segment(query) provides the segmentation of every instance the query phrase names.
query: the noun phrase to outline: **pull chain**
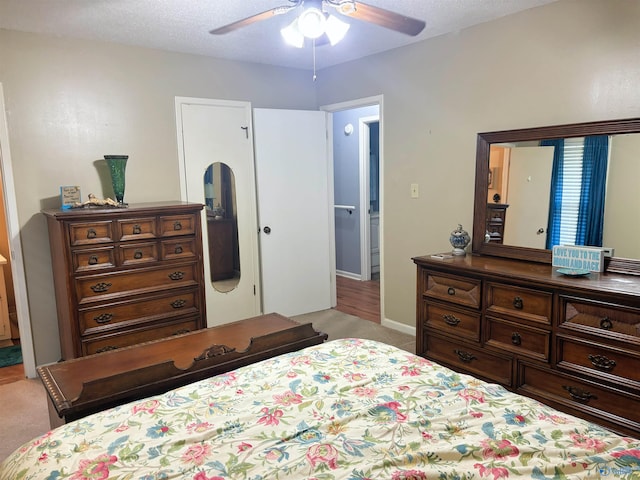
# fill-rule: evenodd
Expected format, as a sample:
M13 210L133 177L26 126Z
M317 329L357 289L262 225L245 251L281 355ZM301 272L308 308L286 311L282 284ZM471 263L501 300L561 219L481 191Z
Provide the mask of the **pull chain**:
M313 39L312 45L313 59L313 81L315 82L317 77L316 74L316 39Z

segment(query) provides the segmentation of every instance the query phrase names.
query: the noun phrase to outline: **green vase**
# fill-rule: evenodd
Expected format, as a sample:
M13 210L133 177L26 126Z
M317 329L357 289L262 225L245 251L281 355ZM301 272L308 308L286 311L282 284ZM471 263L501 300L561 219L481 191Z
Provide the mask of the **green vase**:
M124 203L125 181L125 173L128 155L103 155L109 168L116 202L120 205L127 205Z

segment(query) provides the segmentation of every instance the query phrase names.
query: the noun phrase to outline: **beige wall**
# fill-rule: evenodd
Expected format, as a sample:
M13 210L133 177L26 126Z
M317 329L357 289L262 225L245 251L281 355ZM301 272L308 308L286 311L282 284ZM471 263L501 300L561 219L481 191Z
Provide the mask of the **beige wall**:
M104 191L94 162L105 154L124 153L130 156L127 167L125 201L133 202L180 199L174 97L181 96L250 101L254 107L314 108L316 104L314 85L308 72L207 58L104 43L80 41L0 30L0 81L3 85L23 250L34 344L37 365L59 360L58 331L46 223L40 209L60 207L59 186L64 185L81 185L83 199L91 192L101 198L111 190L109 184Z
M448 234L461 222L471 233L475 145L477 132L553 124L640 116L640 29L640 2L621 0L562 0L553 4L414 45L320 71L316 83L311 82L309 72L224 61L95 42L84 42L0 30L0 80L4 87L7 112L37 363L55 361L59 352L48 242L41 208L57 205L59 185L80 184L84 193L102 194L99 175L92 163L106 153L127 153L132 157L127 168L127 202L178 198L179 192L173 105L174 95L251 101L254 107L307 108L383 94L384 176L384 231L385 317L412 326L415 318L415 271L410 257L450 249ZM409 184L420 183L420 199L410 199Z
M384 253L385 317L413 326L415 317L415 268L410 257L452 249L447 238L459 223L472 232L476 136L478 132L640 116L640 2L621 0L562 0L552 4L407 47L321 71L318 76L318 100L320 104L329 104L383 93L384 183ZM420 199L410 199L410 183L419 183Z

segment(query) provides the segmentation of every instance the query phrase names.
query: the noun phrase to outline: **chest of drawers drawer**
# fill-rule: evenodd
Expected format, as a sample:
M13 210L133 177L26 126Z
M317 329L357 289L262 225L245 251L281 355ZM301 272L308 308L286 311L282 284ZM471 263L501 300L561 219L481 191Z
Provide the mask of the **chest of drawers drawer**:
M550 372L533 364L519 363L518 392L552 402L586 414L598 419L603 419L615 423L625 423L627 427L637 431L640 427L640 411L637 407L640 403L640 397L614 388L606 388L598 384L556 372Z
M116 220L118 227L120 241L139 241L147 239L154 239L157 235L157 222L155 217L142 217L140 218L129 218Z
M560 296L560 325L562 329L584 332L602 338L624 340L640 343L640 310L631 307L627 308L583 299Z
M550 325L551 321L552 303L553 297L552 293L543 291L496 283L488 282L486 286L486 311L492 315L507 315L532 322Z
M488 317L486 323L485 334L486 336L485 343L517 354L532 357L547 362L549 359L551 331L533 328L520 324L494 318Z
M588 375L615 385L624 385L640 391L640 353L638 352L609 347L605 345L570 337L558 336L558 354L557 362L559 368Z
M145 243L132 243L120 244L119 248L121 261L120 265L127 267L134 265L153 263L159 260L158 244L155 242L149 242Z
M115 328L129 327L134 324L141 324L168 319L173 317L196 314L200 310L199 297L196 289L192 289L178 293L162 296L146 296L140 299L119 303L84 309L79 311L80 325L80 335L86 335L99 334Z
M82 346L83 354L87 355L109 351L128 346L190 332L200 328L196 317L169 324L164 324L160 326L146 325L142 328L125 331L121 331L110 335L95 337L85 337L82 341Z
M432 335L429 335L425 342L426 351L423 353L428 357L458 369L462 369L472 374L480 376L507 386L511 386L512 368L512 358L507 356L495 354L486 350L470 346L464 343L451 340Z
M161 217L160 224L159 235L162 237L169 237L181 235L192 235L194 234L199 223L199 218L195 215L189 214L187 215L166 215Z
M81 249L77 249L72 252L73 271L76 273L83 273L100 270L112 268L116 267L116 259L114 247L110 245L109 246Z
M463 306L479 309L481 305L481 281L476 279L460 276L456 276L436 273L423 270L422 273L426 277L423 282L425 288L423 295L428 298L436 299Z
M197 272L198 266L195 262L188 264L158 268L142 269L80 278L76 280L76 287L77 297L80 304L97 301L103 301L116 295L130 295L148 293L170 289L193 286L197 285Z
M441 305L423 301L422 306L424 312L425 326L451 335L464 337L474 341L479 342L480 330L480 313L476 311L468 311L447 305Z
M75 246L88 245L113 242L115 238L113 227L113 222L109 220L104 221L74 222L69 224L69 246Z

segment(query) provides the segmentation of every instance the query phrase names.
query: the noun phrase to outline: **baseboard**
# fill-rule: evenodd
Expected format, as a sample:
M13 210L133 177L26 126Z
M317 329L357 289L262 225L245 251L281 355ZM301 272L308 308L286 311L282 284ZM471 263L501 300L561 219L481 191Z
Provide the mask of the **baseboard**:
M361 275L355 273L338 270L337 269L336 274L336 275L360 281L361 279Z
M394 330L400 331L402 333L408 334L414 336L416 335L416 331L415 326L412 326L392 320L384 318L381 323L384 327L390 328Z

